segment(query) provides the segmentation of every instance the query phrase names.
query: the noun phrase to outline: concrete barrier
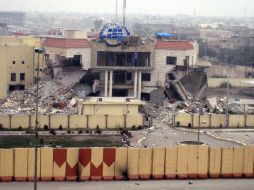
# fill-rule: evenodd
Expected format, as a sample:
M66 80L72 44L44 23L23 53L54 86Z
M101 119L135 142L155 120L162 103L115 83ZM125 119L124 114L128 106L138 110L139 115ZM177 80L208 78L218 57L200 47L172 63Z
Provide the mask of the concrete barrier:
M188 146L184 145L181 145L177 147L177 159L178 157L177 164L177 177L181 179L186 179L188 176L188 170L187 172L188 166Z
M219 128L220 126L222 127L226 127L226 116L223 114L211 114L211 124L210 126L214 128Z
M166 151L164 147L155 147L154 149L153 147L152 162L152 178L155 179L162 179L164 178L165 170L165 151Z
M229 127L236 128L240 128L245 127L245 116L243 115L229 115Z
M128 165L127 163L128 178L131 180L136 180L140 177L138 177L139 165L139 148L128 148Z
M177 147L168 147L166 148L166 152L165 169L165 177L168 179L172 179L176 178L177 174Z
M203 146L198 146L198 169L197 174L198 172L198 177L201 178L205 179L208 178L208 170L209 164L208 166L209 160L209 147L205 145L201 145Z
M103 148L103 180L114 180L115 172L115 165L116 153L116 149L114 148Z
M201 128L209 128L211 123L210 120L211 117L210 114L200 115L200 118L198 114L194 114L193 117L193 127L196 128L200 127Z
M126 178L127 176L127 148L120 147L122 148L116 148L116 152L115 165L115 179L118 180L122 180Z
M66 115L50 115L50 128L59 129L60 127L61 125L63 129L67 129L68 127L68 116Z
M85 180L89 180L90 178L91 173L90 175L91 156L91 152L92 154L91 148L82 148L80 149L79 150L79 172L80 170L79 174L80 178L81 181Z
M139 173L139 178L143 180L147 180L150 179L151 175L152 167L152 149L150 148L140 148L139 151L139 162L138 166L139 170L138 173L139 171L138 175Z
M68 148L67 151L66 168L66 180L71 181L76 181L78 176L78 172L79 158L79 148Z
M84 115L70 115L70 126L68 126L72 129L83 129L87 128L87 117Z
M22 127L22 129L28 128L29 126L29 115L11 115L11 128L14 129L19 129L17 128Z
M63 181L65 180L66 168L67 149L63 148L56 148L54 149L53 150L53 177L55 181Z
M247 177L254 177L253 165L254 163L254 146L252 145L246 145L244 148L244 176Z
M96 129L97 127L98 125L100 129L105 129L106 127L106 117L103 115L89 115L88 118L88 127L91 129ZM113 126L111 126L108 122L108 128L113 128Z
M217 147L210 147L209 154L209 176L212 178L218 178L220 177L221 167L221 148Z
M242 177L243 175L244 159L244 147L234 147L233 150L233 176L236 177Z
M108 118L108 127L111 128L117 129L118 128L124 128L124 122L125 124L124 117L125 116L112 116L110 115L106 118Z
M13 180L13 170L14 172L13 163L14 160L13 155L13 149L0 149L0 181L4 182L8 182Z
M3 128L8 129L10 128L10 116L8 115L0 115L0 124L1 124Z
M53 149L51 148L41 148L40 150L41 154L40 152L41 158L41 180L44 181L51 181L53 177Z
M188 156L187 154L188 162L187 171L188 177L193 179L197 178L198 174L198 145L189 145L188 148Z
M222 153L221 170L221 175L224 177L232 177L233 175L233 149L232 147L222 148Z
M91 180L102 180L103 172L103 148L101 147L94 147L92 148L91 149L91 163L90 171L91 177L90 175Z
M28 156L28 149L24 148L15 148L14 151L14 180L17 181L26 181L27 179L28 174L27 173L28 169L27 171L28 164L27 162Z
M48 126L49 128L49 116L47 115L39 115L38 118L38 122L39 122L38 126L39 128L44 129L44 126ZM30 124L32 128L35 128L35 115L31 115L31 122Z
M35 167L34 169L35 163L35 149L33 148L28 148L28 157L27 161L28 165L28 170L27 168L28 172L27 171L28 175L28 181L34 181L34 173L35 173L34 171ZM41 164L40 153L40 149L38 149L37 154L37 180L40 180L40 171L41 167L39 166L41 166L40 162Z

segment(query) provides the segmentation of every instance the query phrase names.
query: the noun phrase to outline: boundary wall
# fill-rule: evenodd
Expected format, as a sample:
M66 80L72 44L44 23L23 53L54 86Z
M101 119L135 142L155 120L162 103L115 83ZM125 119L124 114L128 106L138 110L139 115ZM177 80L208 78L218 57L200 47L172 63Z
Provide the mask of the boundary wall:
M144 125L144 115L140 114L134 115L124 115L38 115L39 128L44 128L45 125L49 128L55 129L59 129L60 125L64 129L96 129L98 125L100 129L111 129L126 128L130 128L135 125L136 127ZM24 129L29 128L35 128L35 115L0 115L0 123L2 128L9 129L16 129L20 128Z
M181 127L187 127L191 126L193 128L223 128L227 127L234 128L254 128L254 115L235 115L215 114L206 114L202 115L196 114L181 114L183 113L174 115L174 126ZM229 121L228 126L226 125L227 121Z
M122 180L126 179L133 180L166 179L195 179L199 178L204 179L209 178L254 177L254 145L250 145L234 147L209 147L206 145L178 145L180 146L166 147L142 148L128 148L124 147L118 148L107 147L79 148L55 148L47 147L38 149L38 179L42 181L71 181L82 180ZM34 148L15 148L13 149L0 149L0 181L4 182L13 181L33 181L34 172Z

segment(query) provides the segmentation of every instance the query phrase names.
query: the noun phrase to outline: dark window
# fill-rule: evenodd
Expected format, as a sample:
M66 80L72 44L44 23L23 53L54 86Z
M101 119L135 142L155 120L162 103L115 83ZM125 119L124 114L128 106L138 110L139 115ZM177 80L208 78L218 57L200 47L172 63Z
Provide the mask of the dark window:
M13 64L15 64L15 61L12 61Z
M145 101L150 101L150 93L141 93L141 99Z
M151 81L151 74L149 73L142 73L142 81Z
M129 72L127 74L127 80L131 81L132 79L132 74L133 73Z
M20 85L19 88L19 90L25 90L25 85Z
M11 81L16 81L16 73L11 73Z
M26 62L22 61L22 65L23 64Z
M20 81L24 81L25 79L25 73L20 73Z
M175 57L167 56L166 60L166 64L169 65L176 65L177 59L177 57Z

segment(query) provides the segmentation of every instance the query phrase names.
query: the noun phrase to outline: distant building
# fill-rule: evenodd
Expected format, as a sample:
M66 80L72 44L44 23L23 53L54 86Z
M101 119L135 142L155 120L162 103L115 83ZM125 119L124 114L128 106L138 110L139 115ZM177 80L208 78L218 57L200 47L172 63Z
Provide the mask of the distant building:
M21 38L14 39L16 38L12 37L0 37L0 55L1 59L0 63L1 67L0 72L0 99L5 98L8 94L10 92L17 90L24 90L28 88L33 82L33 77L36 71L35 70L37 65L38 59L37 55L35 55L34 50L35 47L40 47L39 41L35 40L33 41L31 37L24 40L23 42ZM46 66L43 60L43 55L40 55L39 60L40 71ZM42 72L40 72L41 77Z
M8 25L22 26L24 25L25 17L25 13L21 12L0 12L0 23L4 23Z

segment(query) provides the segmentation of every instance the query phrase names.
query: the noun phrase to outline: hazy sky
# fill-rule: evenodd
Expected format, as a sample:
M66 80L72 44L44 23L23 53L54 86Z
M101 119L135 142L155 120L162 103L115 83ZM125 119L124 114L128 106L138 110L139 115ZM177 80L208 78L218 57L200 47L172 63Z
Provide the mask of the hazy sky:
M127 13L146 14L161 14L165 15L178 14L183 14L194 15L194 10L196 7L196 14L204 16L244 16L245 8L246 10L247 16L254 16L254 0L127 0ZM115 0L0 0L0 11L29 11L52 12L57 12L62 11L71 12L94 13L104 12L107 13L115 13ZM118 0L119 8L119 12L123 11L122 10L122 0Z

